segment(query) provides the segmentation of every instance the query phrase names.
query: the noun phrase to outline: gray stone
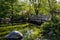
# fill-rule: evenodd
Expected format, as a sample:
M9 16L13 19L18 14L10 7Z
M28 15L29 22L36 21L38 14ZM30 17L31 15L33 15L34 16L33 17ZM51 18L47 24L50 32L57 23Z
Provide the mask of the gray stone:
M23 35L18 31L13 31L11 32L7 35L5 37L6 39L10 39L11 40L12 39L17 40L17 39L21 40L23 37Z

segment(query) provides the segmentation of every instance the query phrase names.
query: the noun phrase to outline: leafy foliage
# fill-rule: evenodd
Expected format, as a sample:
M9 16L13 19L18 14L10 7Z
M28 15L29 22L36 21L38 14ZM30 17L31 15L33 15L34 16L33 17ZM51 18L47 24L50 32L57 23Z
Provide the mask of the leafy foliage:
M54 11L60 11L60 3L56 3L56 0L39 0L37 4L36 2L35 4L36 0L31 0L33 1L29 0L29 3L26 2L28 1L22 2L19 3L18 0L0 0L0 18L9 18L13 17L14 23L14 25L13 26L5 24L0 24L1 28L0 26L0 37L2 37L2 38L6 36L4 35L6 35L13 30L17 30L21 32L22 32L22 33L24 36L23 40L37 40L37 38L41 39L39 38L47 39L56 40L60 40L60 17L59 19L60 15L59 13L55 13ZM42 14L49 14L49 12L52 16L52 19L47 22L45 22L41 25L40 26L28 23L24 23L26 24L22 23L22 21L25 22L26 21L28 16L31 16L27 14L31 13L29 14L34 14L38 13L39 15ZM38 10L38 12L35 11ZM48 3L48 1L49 1L49 2ZM25 11L26 11L26 12L25 13ZM18 23L15 23L16 22Z
M59 22L58 20L55 16L54 20L50 20L52 21L46 23L46 24L43 25L43 29L42 34L44 35L41 35L45 38L53 40L59 40L60 36L59 38L60 33L59 35L60 30L59 32L60 29L59 25L60 27L60 22L59 24L60 20Z

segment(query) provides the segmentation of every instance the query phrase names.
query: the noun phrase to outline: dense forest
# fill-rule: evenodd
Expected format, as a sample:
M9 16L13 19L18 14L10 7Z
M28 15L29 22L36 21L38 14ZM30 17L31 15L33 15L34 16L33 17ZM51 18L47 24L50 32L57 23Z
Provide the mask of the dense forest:
M60 15L60 0L0 0L0 40L6 40L4 39L6 35L10 33L11 31L16 30L22 33L23 35L23 39L21 40L46 40L44 39L49 40L60 40L60 17L59 19Z

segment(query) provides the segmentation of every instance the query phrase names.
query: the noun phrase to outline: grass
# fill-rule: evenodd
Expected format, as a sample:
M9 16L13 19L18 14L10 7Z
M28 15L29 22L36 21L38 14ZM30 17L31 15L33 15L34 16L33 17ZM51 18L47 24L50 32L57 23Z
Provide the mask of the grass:
M3 37L10 32L14 30L18 30L18 31L22 29L28 25L29 24L21 24L19 25L9 26L5 27L7 26L3 27L0 27L0 38Z
M16 24L12 26L10 25L2 24L2 27L0 27L0 40L3 40L3 38L6 38L4 37L12 31L16 30L20 32L24 35L26 30L27 31L28 31L32 29L33 31L33 33L31 35L33 40L35 40L39 35L41 38L42 33L41 35L41 31L43 31L42 28L43 30L43 25L40 25L40 26L28 23L24 23L20 24ZM44 23L43 22L43 24L44 24ZM1 26L1 25L0 24L0 26ZM25 39L26 39L26 38L25 37Z
M33 29L34 30L33 35L33 37L37 36L39 32L40 28L39 30L38 26L29 24L30 23L27 23L23 24L16 24L13 26L7 25L9 26L6 25L2 27L0 27L0 38L3 38L12 31L15 30L20 31L23 35L24 33L24 31L27 30ZM2 25L4 25L3 23Z

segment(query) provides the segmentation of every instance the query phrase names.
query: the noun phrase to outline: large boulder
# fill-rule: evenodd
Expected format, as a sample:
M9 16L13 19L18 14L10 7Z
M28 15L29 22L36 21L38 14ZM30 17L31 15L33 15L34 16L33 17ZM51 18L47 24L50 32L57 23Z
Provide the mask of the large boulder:
M35 24L41 25L43 23L49 21L47 20L51 20L51 15L49 14L45 15L35 15L31 17L28 18L28 22Z
M13 40L11 39L16 40L21 40L23 37L22 33L21 33L18 31L13 31L11 32L7 35L5 36L6 40Z

